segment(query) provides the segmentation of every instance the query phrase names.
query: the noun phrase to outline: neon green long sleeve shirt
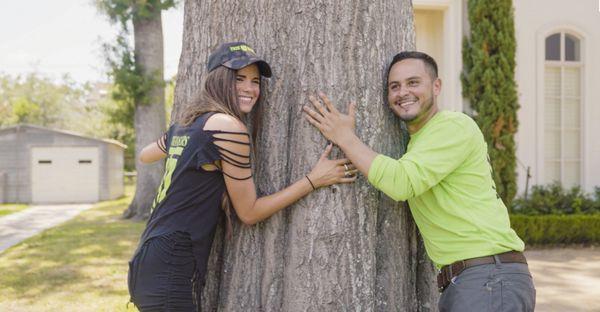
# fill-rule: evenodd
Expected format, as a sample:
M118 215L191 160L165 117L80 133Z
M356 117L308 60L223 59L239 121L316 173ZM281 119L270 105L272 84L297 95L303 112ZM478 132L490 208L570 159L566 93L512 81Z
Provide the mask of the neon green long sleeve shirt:
M376 156L369 169L368 179L371 184L396 201L407 200L416 223L423 237L427 253L434 263L439 267L460 260L495 254L511 250L523 251L524 243L510 226L507 209L497 194L491 172L491 167L488 160L487 147L480 129L470 117L461 113L441 111L436 114L417 132L412 135L406 153L398 160L382 155Z

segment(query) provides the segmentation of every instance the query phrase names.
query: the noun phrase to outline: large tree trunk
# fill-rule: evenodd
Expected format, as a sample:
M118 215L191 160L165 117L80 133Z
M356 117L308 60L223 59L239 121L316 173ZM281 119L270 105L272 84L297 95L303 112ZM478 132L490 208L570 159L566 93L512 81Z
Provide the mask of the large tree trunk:
M411 1L319 1L315 0L295 1L258 0L250 1L223 0L203 1L188 0L185 4L185 22L183 48L175 94L174 117L179 116L199 90L208 54L222 42L238 40L246 41L273 66L274 76L267 82L263 115L263 129L260 135L255 177L260 194L270 194L303 177L316 162L327 141L302 118L301 107L307 103L307 96L318 90L326 92L343 111L351 99L358 103L357 131L360 138L377 151L395 157L401 156L409 136L383 102L382 90L386 64L396 52L415 47ZM409 211L403 203L395 203L369 185L364 176L354 184L322 188L258 225L251 227L235 224L232 240L223 240L222 231L216 236L202 306L205 311L400 311L434 310L436 298L432 264L426 259Z
M160 137L165 129L165 101L163 81L163 41L161 15L161 11L159 10L150 17L133 20L134 36L134 46L135 61L141 68L144 76L154 80L153 89L148 93L148 103L136 103L134 124L136 137L135 142L136 168L137 174L135 195L129 207L124 213L124 218L146 219L149 215L152 202L162 178L164 163L160 162L152 164L141 164L138 156L142 148Z

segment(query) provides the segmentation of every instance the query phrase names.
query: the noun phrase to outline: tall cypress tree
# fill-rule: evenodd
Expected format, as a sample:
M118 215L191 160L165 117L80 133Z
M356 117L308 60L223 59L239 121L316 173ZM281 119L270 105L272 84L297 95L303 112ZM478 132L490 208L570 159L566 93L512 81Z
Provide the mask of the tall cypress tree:
M468 99L475 113L474 119L481 129L488 144L488 150L493 171L492 174L500 197L508 207L516 193L516 163L514 135L517 131L518 123L516 113L519 107L514 75L515 69L515 57L516 43L515 39L512 0L468 0L468 17L470 25L470 32L463 42L463 56L464 70L462 76L463 95Z

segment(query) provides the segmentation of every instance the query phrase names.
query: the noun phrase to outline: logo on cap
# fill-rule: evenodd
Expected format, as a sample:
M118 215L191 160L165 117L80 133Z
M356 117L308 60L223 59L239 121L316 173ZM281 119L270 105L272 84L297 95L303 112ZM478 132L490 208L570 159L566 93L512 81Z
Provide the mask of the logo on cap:
M234 46L229 47L229 50L232 52L238 51L251 52L252 54L256 54L254 50L250 47L244 44L240 45Z

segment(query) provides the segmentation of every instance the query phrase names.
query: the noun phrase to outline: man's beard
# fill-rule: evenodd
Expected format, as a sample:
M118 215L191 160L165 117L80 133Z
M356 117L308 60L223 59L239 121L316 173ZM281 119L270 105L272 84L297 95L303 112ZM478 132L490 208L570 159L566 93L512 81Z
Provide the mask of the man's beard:
M411 116L404 116L398 115L399 118L403 121L407 123L411 122L419 117L423 114L430 110L433 105L433 92L432 90L429 100L426 102L424 104L419 111L415 114Z

